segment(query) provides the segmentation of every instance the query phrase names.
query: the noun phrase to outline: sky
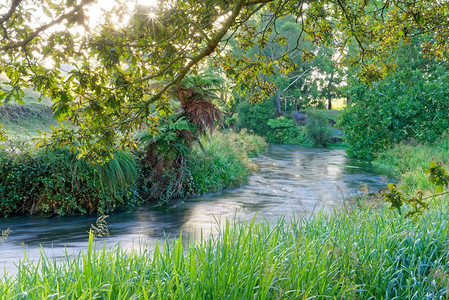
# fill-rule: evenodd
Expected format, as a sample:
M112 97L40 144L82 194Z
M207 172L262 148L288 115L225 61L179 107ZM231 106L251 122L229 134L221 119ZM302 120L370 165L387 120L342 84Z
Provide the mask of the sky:
M97 0L95 4L89 7L87 14L91 20L91 26L98 25L99 21L100 21L104 11L109 11L113 9L116 5L116 1L110 0ZM158 0L132 0L126 2L129 2L128 8L132 9L137 5L144 5L149 7L157 5ZM150 11L148 15L151 15Z

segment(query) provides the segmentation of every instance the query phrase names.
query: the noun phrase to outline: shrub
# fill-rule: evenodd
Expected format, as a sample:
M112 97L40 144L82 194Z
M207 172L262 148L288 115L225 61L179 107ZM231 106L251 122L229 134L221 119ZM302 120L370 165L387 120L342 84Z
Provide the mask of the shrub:
M246 182L252 166L248 158L258 154L266 149L267 144L263 138L250 134L243 130L239 134L231 131L221 133L217 132L211 135L203 135L200 139L194 138L192 124L183 119L169 118L159 125L161 134L153 135L143 132L138 135L138 139L144 146L140 161L141 171L139 190L143 198L157 200L161 204L167 203L171 198L183 198L187 196L207 193L238 186Z
M267 99L259 103L251 104L246 101L244 101L238 105L237 110L238 115L236 124L235 129L239 131L245 128L253 132L258 135L263 136L267 136L268 131L270 131L270 127L267 123L269 119L273 118L275 114L275 106L272 100Z
M245 132L235 133L230 131L222 133L217 132L210 136L204 136L201 140L204 151L199 147L194 148L192 154L187 161L187 165L191 175L191 180L188 184L189 194L203 194L233 187L239 186L247 182L251 170L255 167L249 159L249 156L254 156L266 149L267 144L263 138Z
M449 64L445 62L435 62L422 58L419 52L419 44L412 43L408 47L404 47L398 55L401 59L397 62L398 68L384 79L369 86L358 83L352 86L350 93L351 105L344 110L340 117L340 124L343 128L348 145L347 152L350 156L371 159L379 152L403 141L428 142L433 142L438 139L445 130L449 129L449 119L447 115L449 107Z
M307 122L305 128L306 133L307 137L315 147L326 147L331 140L333 135L332 130L329 125L329 120L327 116L323 113L319 111L315 110L307 110Z
M267 138L269 142L274 143L287 144L310 145L311 144L307 137L304 127L300 127L294 120L283 117L268 120L268 124L271 129L267 134Z
M24 214L54 214L61 215L91 213L106 213L118 206L131 205L139 203L135 185L137 173L134 157L130 153L120 152L115 153L115 157L103 165L96 165L76 159L76 155L65 149L57 149L32 153L27 151L11 153L3 149L0 153L0 204L0 214L4 216Z
M170 199L185 196L185 187L190 175L187 165L187 161L191 151L191 146L199 134L198 134L196 126L184 118L174 114L167 118L162 119L158 129L159 133L151 133L147 131L142 131L136 135L136 139L141 145L141 152L138 154L139 158L139 164L141 172L139 180L139 192L146 200L156 200L162 203L166 202Z

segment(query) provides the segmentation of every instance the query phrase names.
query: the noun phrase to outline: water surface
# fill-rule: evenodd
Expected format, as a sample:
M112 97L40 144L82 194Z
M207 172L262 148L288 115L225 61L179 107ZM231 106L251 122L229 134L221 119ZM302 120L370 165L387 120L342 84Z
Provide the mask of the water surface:
M352 205L348 197L357 195L363 186L374 192L384 187L387 178L366 162L347 158L343 149L312 149L299 146L279 145L271 145L266 153L254 159L259 169L251 177L249 183L243 187L190 199L167 210L156 210L149 204L133 210L113 213L107 219L110 236L101 240L111 247L119 242L123 248L138 247L141 242L153 246L157 240L167 237L177 237L182 230L184 236L195 235L201 230L208 232L226 219L252 220L256 216L273 222L284 215L287 219L293 215L308 216L319 210L330 211L343 205ZM14 217L0 220L0 231L10 227L11 232L5 241L0 242L0 275L4 269L10 274L15 272L14 264L26 254L33 261L38 257L41 245L49 257L61 257L66 253L75 254L87 247L88 232L90 225L95 223L97 216L75 216L73 217Z

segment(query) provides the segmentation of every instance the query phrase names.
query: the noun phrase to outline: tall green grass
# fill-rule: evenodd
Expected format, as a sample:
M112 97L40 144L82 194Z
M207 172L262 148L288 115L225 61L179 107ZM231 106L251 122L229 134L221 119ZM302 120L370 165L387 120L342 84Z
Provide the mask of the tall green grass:
M209 299L447 299L449 295L449 206L447 201L439 201L434 208L416 221L397 218L393 211L386 209L361 209L350 213L340 210L329 216L320 214L310 219L294 219L289 225L281 219L277 224L259 223L226 223L215 237L185 244L181 237L152 249L139 252L125 252L118 246L112 250L94 248L91 236L88 252L56 262L42 254L41 259L35 262L25 260L18 265L19 274L1 279L0 294L5 299Z
M187 162L187 166L191 175L189 186L192 194L202 194L239 186L247 182L249 175L257 166L248 158L259 154L267 149L267 142L261 137L244 132L236 133L230 131L226 132L216 132L209 136L203 136L201 139L202 148L199 146L194 147L193 151Z
M449 134L445 134L435 144L400 144L379 154L373 163L387 170L400 178L399 185L402 190L410 194L413 194L420 190L427 192L433 192L433 187L428 180L426 175L423 170L429 167L429 163L433 160L442 162L445 169L449 169Z

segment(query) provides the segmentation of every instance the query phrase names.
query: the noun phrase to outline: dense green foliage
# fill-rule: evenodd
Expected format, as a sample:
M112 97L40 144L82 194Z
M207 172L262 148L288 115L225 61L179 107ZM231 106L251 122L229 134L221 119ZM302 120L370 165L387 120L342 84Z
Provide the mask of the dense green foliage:
M191 155L191 144L193 139L198 133L195 125L188 121L183 117L174 114L162 120L157 133L146 130L139 132L136 136L137 141L140 143L141 149L138 155L141 168L141 174L139 184L139 193L146 199L151 199L166 202L170 199L176 197L182 197L186 196L185 188L190 175L187 165Z
M249 156L254 156L266 150L267 144L263 138L245 133L236 134L231 132L225 133L216 133L209 137L205 137L201 140L203 145L204 151L199 147L195 147L191 157L187 160L187 167L191 175L191 180L189 183L188 189L191 194L202 194L239 186L247 182L250 171L256 167L249 161Z
M29 214L54 214L58 215L84 213L107 213L119 206L130 206L149 200L155 200L162 204L174 198L206 193L240 185L246 181L252 167L244 150L250 155L255 155L266 149L266 143L262 138L247 134L218 133L200 143L200 135L215 127L220 117L220 112L214 103L221 89L222 79L212 74L206 73L187 76L170 91L173 98L170 102L171 108L175 112L167 116L160 114L158 128L147 127L135 135L137 148L133 149L133 155L120 151L113 153L113 159L109 159L106 164L84 162L67 150L30 151L28 147L21 147L10 141L5 143L1 158L4 163L0 169L5 178L0 183L0 207L2 215ZM49 109L47 98L42 105L38 103L36 93L30 92L24 98L24 106L14 105L17 127L24 128L33 127L34 121L26 112L26 108L40 105ZM45 129L53 120L49 114L41 111L35 114L44 122L33 129ZM2 111L7 113L13 105L8 104Z
M309 109L305 111L307 115L305 126L299 126L293 119L283 116L279 117L275 117L275 107L273 101L267 99L260 103L252 104L245 102L240 103L237 109L238 114L236 126L237 131L244 128L252 131L259 135L267 137L268 142L272 143L305 145L305 146L326 147L332 141L333 131L329 124L330 120L329 114L326 114L319 110Z
M438 139L441 134L449 128L449 119L447 115L449 107L449 64L445 62L433 62L428 59L423 58L419 50L419 42L402 47L396 55L397 70L384 79L369 86L360 83L353 86L350 92L351 104L342 114L340 124L343 128L348 146L347 151L350 156L362 158L373 158L376 153L402 141L432 142Z
M69 150L59 150L39 151L35 153L24 151L17 153L11 153L4 150L0 150L0 208L0 216L27 214L55 214L60 215L86 213L106 213L112 211L118 206L126 205L131 206L141 202L136 194L137 166L134 158L131 154L123 152L115 152L113 158L103 165L96 165L79 160Z
M444 168L449 169L449 137L446 133L438 141L433 144L421 145L423 144L400 144L379 154L377 158L373 162L374 164L384 168L400 178L398 185L402 191L414 194L419 190L427 191L426 193L434 192L434 188L428 180L424 170L428 167L432 159L443 163Z
M7 151L0 148L0 216L31 214L66 215L71 214L98 213L102 214L110 212L119 207L136 205L148 200L155 200L164 203L173 198L206 193L237 186L245 183L253 166L247 156L256 155L266 149L266 143L263 138L245 133L240 134L228 133L217 133L208 138L203 138L204 152L198 146L193 149L183 148L178 136L171 131L157 136L160 142L156 150L159 155L158 165L149 165L142 162L146 158L137 153L138 157L126 152L115 152L113 158L103 164L92 164L79 159L67 149L31 152L24 147L18 147ZM182 176L178 176L180 170L173 170L173 160L178 160L180 151L184 151L184 161L179 166ZM186 122L180 122L186 126Z
M182 128L187 129L188 124L182 120L178 120L168 128L158 140L157 146L150 150L145 150L140 163L142 171L139 187L140 193L146 199L152 199L164 203L173 198L203 194L241 185L246 182L253 166L249 161L249 157L265 151L267 144L263 138L243 132L239 134L231 132L216 133L203 136L194 143L191 147L186 144L184 134L177 131Z
M275 107L273 101L269 99L265 99L259 103L251 104L246 101L241 102L238 106L237 109L238 116L235 127L237 131L245 128L253 132L258 135L267 136L267 134L270 129L269 125L267 124L268 120L275 116Z
M306 135L308 139L312 142L313 146L318 147L325 147L331 142L333 134L331 129L329 125L329 119L326 115L319 111L315 110L308 110L307 113L308 116L307 121L305 128Z
M294 120L283 117L279 117L277 118L268 120L267 124L272 128L267 133L267 138L270 143L288 144L309 145L310 141L308 140L306 131L304 127L300 127Z

